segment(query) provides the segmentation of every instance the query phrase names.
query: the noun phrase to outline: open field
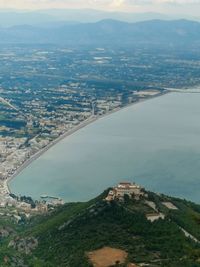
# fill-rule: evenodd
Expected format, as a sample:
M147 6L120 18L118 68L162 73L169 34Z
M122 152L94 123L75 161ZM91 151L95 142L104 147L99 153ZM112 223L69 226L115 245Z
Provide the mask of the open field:
M104 248L91 252L88 253L88 256L90 260L94 267L108 267L116 264L117 263L124 263L126 260L128 254L123 250L111 248L109 247L104 247Z

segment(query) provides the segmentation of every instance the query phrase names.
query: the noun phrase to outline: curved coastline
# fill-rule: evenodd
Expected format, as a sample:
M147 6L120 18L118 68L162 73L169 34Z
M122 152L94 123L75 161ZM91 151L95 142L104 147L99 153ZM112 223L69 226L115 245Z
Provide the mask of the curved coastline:
M90 124L100 119L110 115L124 109L128 108L133 105L140 104L144 102L173 92L167 91L166 91L158 94L158 95L147 97L144 99L140 99L139 101L133 102L123 107L118 107L110 111L105 114L97 116L93 115L76 126L66 132L62 134L57 138L51 142L46 146L37 152L24 162L16 171L16 172L5 181L7 187L8 193L12 193L9 186L10 181L12 180L18 175L27 167L41 156L52 147L67 137Z

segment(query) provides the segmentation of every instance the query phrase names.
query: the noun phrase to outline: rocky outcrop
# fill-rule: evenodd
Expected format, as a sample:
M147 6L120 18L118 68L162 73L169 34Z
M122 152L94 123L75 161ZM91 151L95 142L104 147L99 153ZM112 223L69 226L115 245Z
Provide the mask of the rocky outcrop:
M23 238L16 237L15 239L10 241L8 245L9 248L13 248L17 250L18 252L26 254L26 255L31 254L32 251L37 248L38 244L38 240L37 239L33 237Z

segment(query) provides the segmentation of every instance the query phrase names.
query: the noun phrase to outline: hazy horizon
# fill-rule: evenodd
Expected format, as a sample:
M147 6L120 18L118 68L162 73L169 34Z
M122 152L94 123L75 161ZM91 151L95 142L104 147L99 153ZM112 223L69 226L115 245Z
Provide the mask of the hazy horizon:
M187 14L170 14L153 11L135 12L119 10L106 10L87 8L78 8L78 5L77 8L62 8L32 9L0 8L0 27L7 27L21 25L39 25L37 26L46 25L50 26L57 25L61 25L66 22L85 23L92 23L108 19L116 20L133 23L143 21L148 21L156 19L159 20L171 20L184 19L196 21L200 22L200 16L198 16Z
M12 10L25 11L42 11L50 9L92 9L104 11L115 12L140 13L146 13L150 12L161 13L168 15L173 15L194 16L199 16L200 0L83 0L79 0L75 1L69 0L18 0L17 2L12 0L4 1L0 0L0 11L8 11Z

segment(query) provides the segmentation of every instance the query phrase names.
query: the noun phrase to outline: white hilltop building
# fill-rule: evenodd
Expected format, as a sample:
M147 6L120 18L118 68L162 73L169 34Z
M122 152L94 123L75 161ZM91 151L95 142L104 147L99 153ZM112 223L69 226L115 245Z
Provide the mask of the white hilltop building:
M126 182L122 182L117 185L117 186L112 188L109 192L106 198L104 199L107 201L111 201L115 199L124 200L124 196L127 195L131 198L133 198L137 200L139 200L142 195L143 197L145 193L144 192L142 189L144 189L140 186L135 184L135 183Z

